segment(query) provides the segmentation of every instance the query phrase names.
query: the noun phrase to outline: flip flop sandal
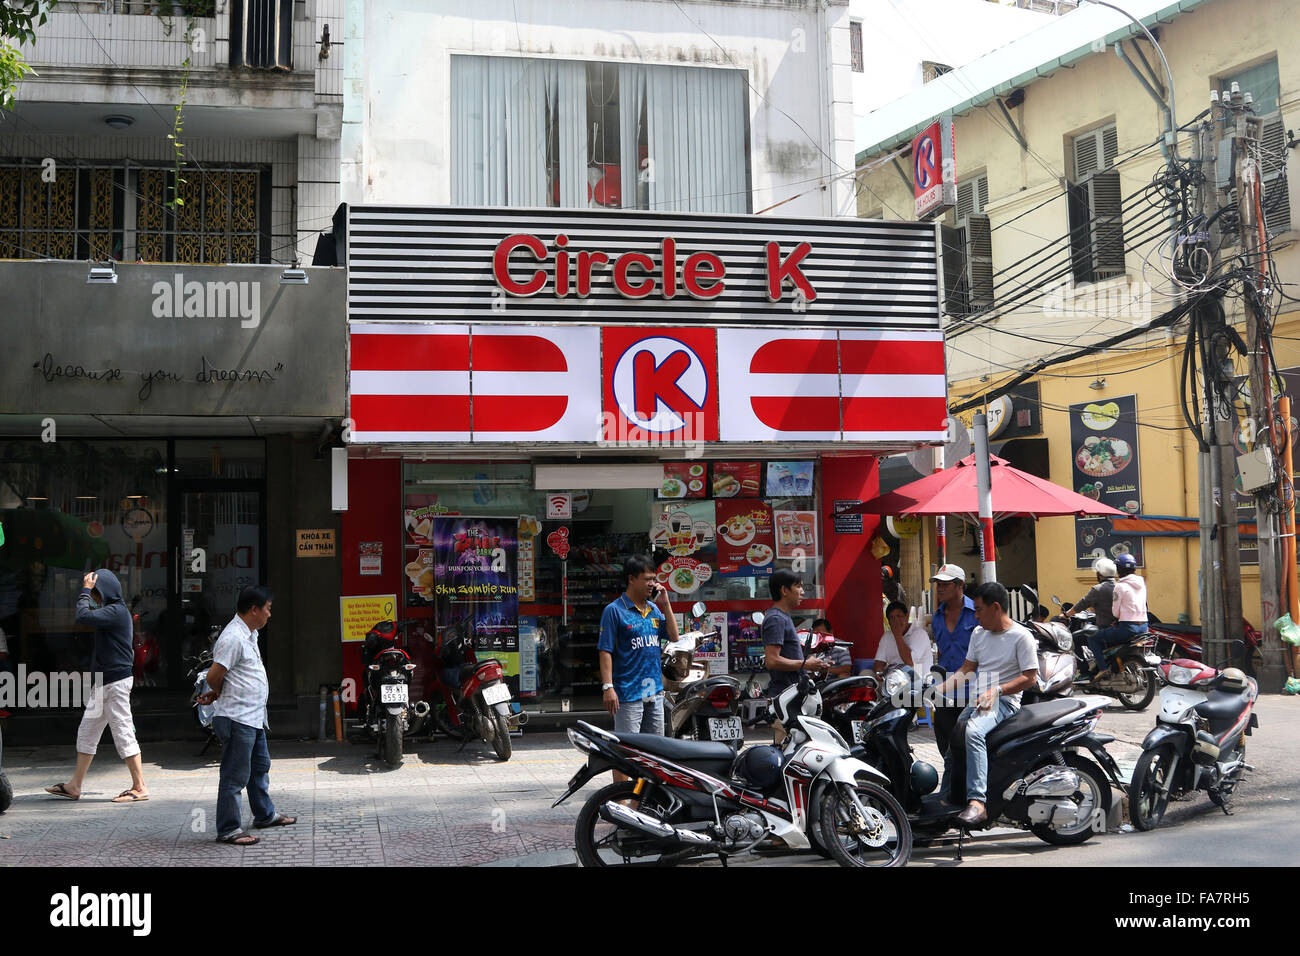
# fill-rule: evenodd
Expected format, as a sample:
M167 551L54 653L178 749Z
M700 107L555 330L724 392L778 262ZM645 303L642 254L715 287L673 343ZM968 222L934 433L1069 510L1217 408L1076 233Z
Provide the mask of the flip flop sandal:
M79 800L80 794L74 795L67 791L64 784L57 784L53 786L45 788L45 792L51 795L65 799L72 800Z
M260 842L260 838L248 834L242 831L238 831L225 837L217 837L215 842L240 846L249 846L254 845Z
M296 823L296 817L287 817L283 815L278 815L275 819L265 823L260 823L254 822L254 828L261 829L291 825Z
M110 801L114 803L125 803L144 802L149 800L149 794L141 795L130 789L124 791Z

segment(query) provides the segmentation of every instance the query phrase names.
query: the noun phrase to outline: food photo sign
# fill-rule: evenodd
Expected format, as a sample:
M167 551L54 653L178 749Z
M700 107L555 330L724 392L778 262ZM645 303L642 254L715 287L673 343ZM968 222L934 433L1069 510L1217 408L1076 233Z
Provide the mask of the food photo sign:
M761 500L743 499L716 502L718 572L723 577L768 576L773 572L775 552L774 524L772 509Z
M1136 395L1072 405L1069 411L1073 489L1078 493L1132 515L1141 513L1141 497ZM1110 519L1098 517L1076 517L1076 568L1088 569L1097 558L1106 557L1113 559L1124 553L1132 553L1140 566L1144 564L1142 538L1115 533Z

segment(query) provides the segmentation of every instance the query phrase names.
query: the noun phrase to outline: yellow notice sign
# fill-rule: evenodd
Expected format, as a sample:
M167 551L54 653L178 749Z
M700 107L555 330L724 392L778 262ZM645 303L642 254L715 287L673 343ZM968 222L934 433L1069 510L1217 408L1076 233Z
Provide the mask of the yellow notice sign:
M363 641L368 631L377 623L382 621L395 620L396 594L387 595L349 596L340 598L342 642Z
M335 557L335 533L333 529L298 529L297 534L297 557L301 558L312 557Z

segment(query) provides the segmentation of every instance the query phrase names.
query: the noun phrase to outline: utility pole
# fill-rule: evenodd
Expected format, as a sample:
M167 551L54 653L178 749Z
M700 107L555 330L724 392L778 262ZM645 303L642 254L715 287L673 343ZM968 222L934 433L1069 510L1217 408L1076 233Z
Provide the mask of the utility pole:
M1261 248L1256 193L1263 185L1259 182L1258 147L1261 130L1260 122L1249 111L1250 93L1233 88L1228 93L1232 109L1234 140L1233 160L1238 201L1238 228L1241 254L1247 264L1243 281L1246 287L1245 307L1248 338L1250 395L1255 447L1273 447L1270 425L1273 418L1272 370L1269 366L1265 320L1248 300L1267 300L1267 270L1260 257L1268 250ZM1256 497L1262 642L1265 673L1258 674L1262 686L1274 689L1280 686L1285 675L1281 644L1274 621L1289 607L1288 592L1283 591L1279 570L1280 550L1277 545L1281 540L1283 547L1295 547L1294 537L1278 538L1275 513L1266 505L1267 490ZM1275 467L1282 468L1287 463L1275 462ZM1283 427L1289 429L1289 421L1283 421Z

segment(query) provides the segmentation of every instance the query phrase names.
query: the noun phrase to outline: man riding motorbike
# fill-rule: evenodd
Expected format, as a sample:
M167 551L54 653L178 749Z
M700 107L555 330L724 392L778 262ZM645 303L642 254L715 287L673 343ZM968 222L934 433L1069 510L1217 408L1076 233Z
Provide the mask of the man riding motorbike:
M1116 622L1112 609L1114 588L1117 571L1115 562L1105 557L1094 560L1092 567L1096 575L1098 583L1088 591L1086 595L1064 612L1064 617L1071 618L1076 614L1089 609L1094 610L1097 627L1102 628L1113 626Z
M1102 627L1088 638L1088 644L1093 654L1094 672L1084 679L1092 679L1100 676L1105 667L1105 647L1130 643L1137 635L1147 632L1147 595L1145 581L1136 573L1137 563L1132 554L1124 553L1118 556L1114 562L1117 578L1114 584L1110 609L1113 623ZM1098 610L1098 624L1102 623L1099 605ZM1112 659L1111 670L1115 666ZM1077 609L1077 604L1070 613Z

